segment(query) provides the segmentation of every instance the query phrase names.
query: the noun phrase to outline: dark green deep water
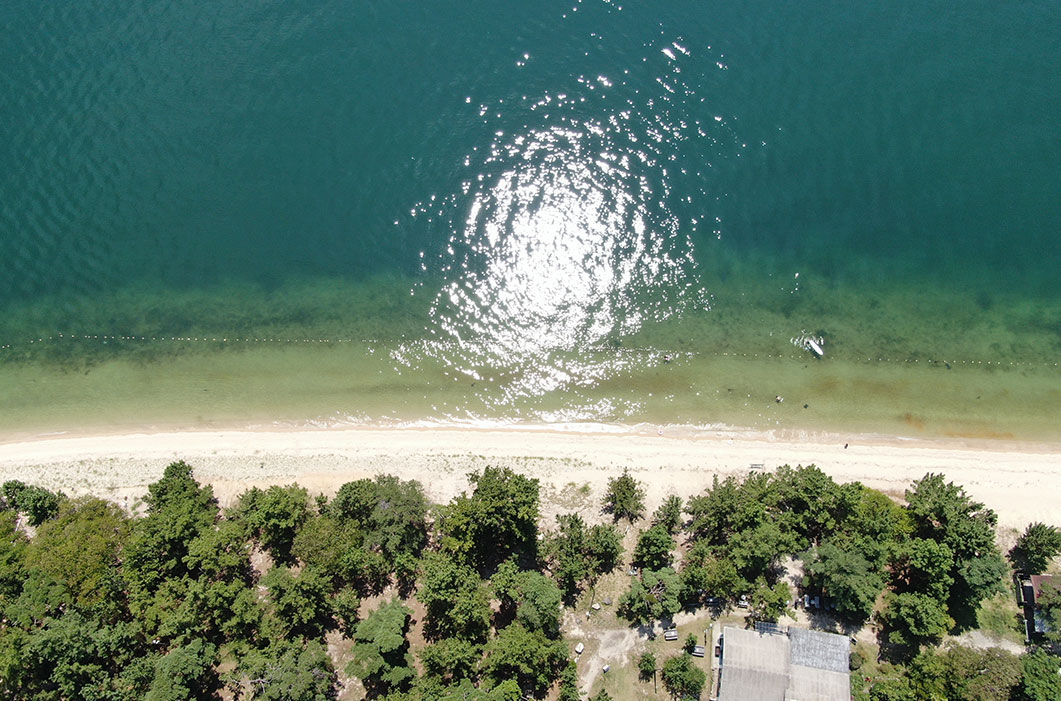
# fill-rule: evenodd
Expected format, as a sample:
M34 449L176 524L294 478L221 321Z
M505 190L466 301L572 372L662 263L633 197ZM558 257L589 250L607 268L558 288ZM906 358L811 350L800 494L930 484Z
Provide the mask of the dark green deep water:
M104 2L48 3L14 0L0 12L0 431L156 422L204 424L272 418L291 420L522 419L842 428L990 436L1056 436L1061 412L1061 4L1049 2L741 3L503 2ZM827 358L816 362L788 342L804 329L826 337Z

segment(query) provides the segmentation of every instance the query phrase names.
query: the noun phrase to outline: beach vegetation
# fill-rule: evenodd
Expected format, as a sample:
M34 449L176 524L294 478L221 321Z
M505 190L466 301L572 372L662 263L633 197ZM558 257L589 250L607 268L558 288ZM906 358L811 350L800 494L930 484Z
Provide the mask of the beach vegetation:
M745 594L750 620L776 621L789 614L794 594L808 594L852 627L873 619L879 626L882 657L860 654L862 678L851 681L854 698L1054 699L1058 661L1048 648L1023 655L938 645L956 626L964 606L995 607L1012 636L1017 609L996 592L1008 569L994 541L994 514L936 475L911 484L906 504L856 483L839 486L817 468L791 468L713 481L711 488L684 501L673 496L662 504L624 561L621 533L614 523L589 524L577 513L559 514L551 530L542 525L538 482L501 467L471 474L471 488L445 505L431 505L419 484L383 476L346 483L331 499L315 499L295 485L248 489L223 511L210 488L196 482L191 466L176 461L147 490L145 513L133 516L101 498L56 496L56 508L34 526L20 499L36 488L21 483L5 485L0 521L0 695L14 699L113 698L334 698L339 689L335 665L360 680L371 698L511 701L530 697L576 699L579 683L564 634L564 609L618 566L634 565L630 575L603 581L630 581L617 603L617 614L634 626L672 620L681 607L711 606L712 616ZM643 680L662 668L666 690L679 699L701 693L707 677L689 653L657 661L651 645L635 664ZM1035 552L1050 552L1053 529L1033 523L1010 555L1028 561ZM1046 621L1061 631L1061 591L1047 582L1039 602Z
M66 497L62 492L54 493L41 487L27 485L17 480L6 481L0 488L3 496L3 507L26 515L28 523L35 527L58 513L60 503Z
M308 493L304 488L292 484L285 486L274 485L265 490L255 487L243 493L229 517L244 523L263 548L268 550L277 563L293 563L291 549L297 531L310 514Z
M653 526L659 526L665 529L669 534L673 535L679 531L683 523L682 511L683 507L683 503L682 498L676 495L670 495L663 501L654 513L652 519Z
M615 520L626 519L631 522L643 518L645 507L645 491L643 485L624 469L623 473L617 477L609 479L603 502L604 513L611 513Z
M460 494L442 511L439 527L443 549L473 566L484 576L489 576L499 564L513 555L523 564L536 562L539 509L539 481L525 477L507 468L486 467L482 472L469 474L468 478L474 488L471 494Z
M1061 529L1038 522L1029 525L1019 538L1009 554L1015 568L1029 574L1039 574L1046 571L1051 560L1061 553Z

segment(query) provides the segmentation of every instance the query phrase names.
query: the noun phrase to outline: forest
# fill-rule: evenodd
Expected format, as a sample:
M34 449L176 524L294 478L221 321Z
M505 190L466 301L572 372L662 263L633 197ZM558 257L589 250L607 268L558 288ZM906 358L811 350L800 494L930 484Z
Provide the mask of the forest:
M446 504L431 504L421 484L387 475L347 482L333 495L311 495L297 484L248 489L224 509L185 462L174 462L134 508L89 495L74 498L15 481L2 484L0 521L0 697L15 699L299 699L366 698L394 701L581 699L579 667L564 625L604 576L632 572L615 608L626 626L666 622L682 611L745 615L745 622L780 620L805 593L830 601L829 627L845 633L871 626L876 633L875 660L852 651L852 697L876 700L952 699L1051 700L1061 699L1061 594L1047 585L1041 603L1051 631L1020 653L960 646L951 636L975 628L983 601L1013 591L1013 572L1045 572L1061 550L1061 533L1053 526L1031 523L1006 554L998 546L996 515L941 475L926 474L897 499L857 483L838 484L813 465L719 480L701 494L669 496L649 515L642 486L627 471L610 479L604 501L587 514L572 510L544 523L539 483L507 468L490 467L469 475L469 489ZM658 676L673 698L706 698L711 677L688 643L664 658L647 651L635 661L646 690ZM599 680L592 701L627 698L630 692Z

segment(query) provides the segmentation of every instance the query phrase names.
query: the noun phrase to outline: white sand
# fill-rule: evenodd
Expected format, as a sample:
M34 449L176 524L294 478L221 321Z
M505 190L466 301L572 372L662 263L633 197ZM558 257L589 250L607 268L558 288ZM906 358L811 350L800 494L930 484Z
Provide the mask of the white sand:
M182 458L194 466L198 479L213 484L223 504L251 485L298 482L314 493L331 493L346 481L385 472L422 482L432 500L446 501L467 487L466 473L490 465L507 466L541 480L546 511L576 509L594 518L607 480L625 468L646 484L650 510L668 494L695 495L710 485L713 475L746 474L754 463L769 470L783 464L815 464L840 482L857 480L900 497L910 482L929 472L941 472L998 513L1001 526L1019 529L1036 520L1061 525L1061 445L1001 441L931 441L830 434L785 435L707 430L631 429L544 426L523 428L356 428L166 432L72 437L51 437L0 444L0 480L17 479L74 494L90 493L128 501L140 496L171 460Z

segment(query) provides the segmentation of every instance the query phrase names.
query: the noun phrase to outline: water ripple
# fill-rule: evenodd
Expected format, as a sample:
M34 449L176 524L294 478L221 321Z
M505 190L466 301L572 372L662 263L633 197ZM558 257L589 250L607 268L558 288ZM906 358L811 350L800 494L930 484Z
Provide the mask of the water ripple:
M689 153L727 155L735 140L728 126L710 115L703 100L681 74L690 51L677 40L646 48L653 56L649 69L625 70L622 76L577 75L569 88L520 99L519 104L469 104L493 135L488 145L465 156L461 191L420 202L412 213L444 228L447 241L438 253L422 253L427 280L440 280L431 305L429 336L435 341L422 348L423 358L405 352L396 356L401 364L412 364L428 359L445 364L453 373L483 382L480 397L487 405L520 406L555 391L591 386L631 367L659 362L667 353L622 353L624 340L647 324L709 304L710 296L700 278L691 234L708 216L709 202L719 195L704 172L711 164L691 163ZM587 419L624 412L620 406L574 408L567 415ZM527 126L512 133L503 128L522 119Z

